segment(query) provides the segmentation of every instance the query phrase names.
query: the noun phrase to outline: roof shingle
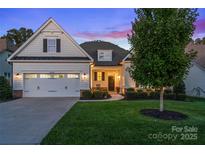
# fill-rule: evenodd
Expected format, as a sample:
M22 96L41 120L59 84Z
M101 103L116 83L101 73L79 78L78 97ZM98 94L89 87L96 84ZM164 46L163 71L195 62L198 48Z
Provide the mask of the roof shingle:
M85 42L79 45L94 59L95 66L113 66L120 65L120 64L125 56L129 53L129 51L122 48L116 45L109 42L101 41L91 41L89 42ZM98 61L98 59L97 50L112 50L112 61Z

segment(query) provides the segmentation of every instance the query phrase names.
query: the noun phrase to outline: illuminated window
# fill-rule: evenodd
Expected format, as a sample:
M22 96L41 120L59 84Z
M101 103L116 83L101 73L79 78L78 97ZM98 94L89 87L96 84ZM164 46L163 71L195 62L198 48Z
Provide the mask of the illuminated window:
M67 74L67 78L78 79L79 78L79 74Z
M37 74L25 74L25 79L32 79L37 78Z
M40 78L54 79L64 78L64 74L40 74Z
M97 72L97 81L101 81L102 79L102 72Z

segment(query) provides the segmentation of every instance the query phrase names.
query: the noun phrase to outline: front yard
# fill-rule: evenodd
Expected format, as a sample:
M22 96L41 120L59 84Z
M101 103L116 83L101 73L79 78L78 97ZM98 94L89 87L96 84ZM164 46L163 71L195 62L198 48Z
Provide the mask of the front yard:
M140 101L120 101L92 103L78 103L67 113L63 117L43 140L41 144L112 144L205 144L205 101L184 102L170 101L165 101L165 105L166 109L183 113L188 115L188 119L180 121L171 121L161 120L141 115L139 111L145 108L158 108L160 103L156 100L144 100Z

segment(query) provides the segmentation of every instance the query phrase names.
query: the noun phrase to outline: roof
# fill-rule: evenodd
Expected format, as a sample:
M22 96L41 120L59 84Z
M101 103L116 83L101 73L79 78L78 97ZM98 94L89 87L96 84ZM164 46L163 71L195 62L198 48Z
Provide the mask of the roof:
M89 60L89 58L87 57L50 57L52 56L46 57L24 57L20 56L22 57L14 57L13 60Z
M73 38L58 24L57 24L55 20L51 18L50 18L42 24L34 33L31 37L18 48L7 60L10 62L12 62L14 60L20 60L18 59L19 58L21 58L21 57L19 57L18 54L19 53L34 39L35 39L48 24L52 22L53 23L62 31L69 40L71 40L74 45L86 56L87 56L90 61L93 61L92 57L88 56L90 55L86 53L88 52L85 52ZM25 57L22 57L22 58L21 60L24 60ZM33 59L29 59L32 60L38 60L35 58ZM51 60L56 60L53 56L52 58L54 58L54 59ZM17 59L16 56L17 57L18 57Z
M109 42L101 41L97 40L99 41L93 41L85 42L79 45L94 59L95 66L113 66L120 65L121 61L122 63L123 58L128 55L129 51L122 48L116 45ZM97 54L97 50L112 50L112 61L99 61L97 60L98 56Z
M197 55L195 59L195 62L202 67L205 68L205 45L201 44L196 44L198 45L190 43L189 46L188 44L185 50L187 52L191 50L193 50L197 52Z

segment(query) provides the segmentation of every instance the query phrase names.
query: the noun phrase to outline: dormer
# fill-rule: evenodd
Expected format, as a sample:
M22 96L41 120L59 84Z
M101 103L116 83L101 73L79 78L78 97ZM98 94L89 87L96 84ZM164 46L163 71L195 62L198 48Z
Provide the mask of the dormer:
M103 50L99 49L98 51L97 49L98 61L112 61L112 50Z

